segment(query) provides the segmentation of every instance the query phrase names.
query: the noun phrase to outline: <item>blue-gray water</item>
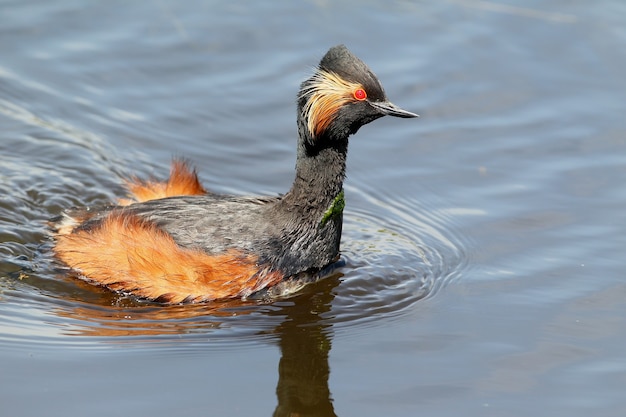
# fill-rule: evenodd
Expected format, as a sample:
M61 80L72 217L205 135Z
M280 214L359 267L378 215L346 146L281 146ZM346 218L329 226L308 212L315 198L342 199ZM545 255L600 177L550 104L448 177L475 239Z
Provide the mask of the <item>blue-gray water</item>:
M594 2L544 1L379 1L242 3L209 1L0 1L0 408L5 416L225 415L494 416L560 415L575 416L622 416L626 414L626 260L626 106L626 4L618 0ZM103 204L123 195L121 180L130 175L166 177L171 155L190 157L211 190L241 194L276 194L287 190L292 180L295 155L295 93L329 46L344 42L379 75L391 101L422 116L419 120L383 119L363 128L350 142L342 254L347 264L337 275L309 287L296 297L268 304L240 303L164 307L113 294L72 279L53 268L44 221L70 206Z

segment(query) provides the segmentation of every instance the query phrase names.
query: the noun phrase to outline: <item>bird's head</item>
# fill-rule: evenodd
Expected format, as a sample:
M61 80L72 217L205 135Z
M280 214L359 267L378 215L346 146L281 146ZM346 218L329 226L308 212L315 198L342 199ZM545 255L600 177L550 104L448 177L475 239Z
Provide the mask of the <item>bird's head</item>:
M339 45L330 49L322 59L314 75L302 83L298 99L299 119L311 146L320 141L324 142L341 140L346 141L349 135L356 133L361 126L386 115L404 118L418 117L418 115L404 110L388 101L383 88L375 74L343 45Z

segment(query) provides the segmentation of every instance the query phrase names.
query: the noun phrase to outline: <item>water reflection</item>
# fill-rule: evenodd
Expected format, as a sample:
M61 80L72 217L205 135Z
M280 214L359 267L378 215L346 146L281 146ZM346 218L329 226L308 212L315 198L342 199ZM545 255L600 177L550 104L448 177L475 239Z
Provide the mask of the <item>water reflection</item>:
M278 367L279 377L276 392L279 401L273 416L336 416L333 406L328 383L330 372L328 360L331 347L332 325L322 319L330 310L334 295L332 290L339 282L339 276L327 280L324 290L306 297L301 297L289 307L285 309L286 318L276 329L282 354Z
M91 292L92 299L88 301L60 299L51 311L62 323L64 335L78 336L106 344L127 343L144 345L151 342L183 344L194 340L227 339L238 344L248 336L256 343L263 339L279 345L281 356L278 364L277 403L273 416L335 416L329 385L330 368L328 360L332 342L332 303L335 297L335 288L339 285L342 274L337 273L309 286L300 294L287 300L265 303L238 300L220 303L168 306L140 302L135 299L121 296L85 284L81 291Z

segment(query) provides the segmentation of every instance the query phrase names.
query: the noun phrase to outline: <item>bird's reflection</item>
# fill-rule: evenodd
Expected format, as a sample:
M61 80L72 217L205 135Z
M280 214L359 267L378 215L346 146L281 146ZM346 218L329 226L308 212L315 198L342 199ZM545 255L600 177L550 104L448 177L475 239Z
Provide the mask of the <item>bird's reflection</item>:
M127 337L136 342L142 343L151 341L162 342L167 335L205 335L226 326L258 324L266 330L258 330L259 340L276 340L281 352L281 358L278 364L277 405L273 415L294 417L315 416L335 416L329 385L330 370L328 361L332 340L332 326L328 320L334 295L333 290L340 282L341 273L336 273L309 286L300 294L289 299L268 304L255 301L230 301L226 303L168 306L141 303L134 299L112 295L109 291L98 292L94 287L85 285L84 290L91 292L90 296L74 286L78 293L66 294L54 310L55 314L63 319L66 327L65 334L69 336L93 336L113 342L119 337ZM62 285L55 288L62 293L69 288ZM176 338L183 343L186 338Z
M279 337L279 343L281 350L281 357L278 368L279 377L276 390L278 404L273 415L277 417L312 416L335 416L329 388L329 380L330 370L328 361L332 338L332 326L323 321L324 316L329 313L334 296L332 290L339 283L339 275L325 280L323 289L313 294L306 294L294 300L293 305L285 308L286 318L275 330Z

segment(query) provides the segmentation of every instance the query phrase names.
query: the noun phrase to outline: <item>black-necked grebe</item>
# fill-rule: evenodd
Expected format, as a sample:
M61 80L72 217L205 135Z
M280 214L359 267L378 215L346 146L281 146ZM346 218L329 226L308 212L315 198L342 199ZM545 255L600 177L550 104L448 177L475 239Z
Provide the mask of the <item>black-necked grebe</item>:
M122 200L116 205L95 209L75 209L65 212L51 223L55 231L54 251L57 257L87 281L144 298L168 303L197 302L219 299L247 297L285 281L303 272L320 271L338 258L340 243L344 202L343 185L349 136L357 132L361 126L386 115L409 118L418 116L389 103L379 81L370 69L341 44L330 49L322 59L313 76L302 83L298 98L298 144L295 181L286 195L275 197L247 197L210 194L201 186L194 171L181 161L174 161L169 180L164 182L146 182L131 180L127 184L132 200Z

